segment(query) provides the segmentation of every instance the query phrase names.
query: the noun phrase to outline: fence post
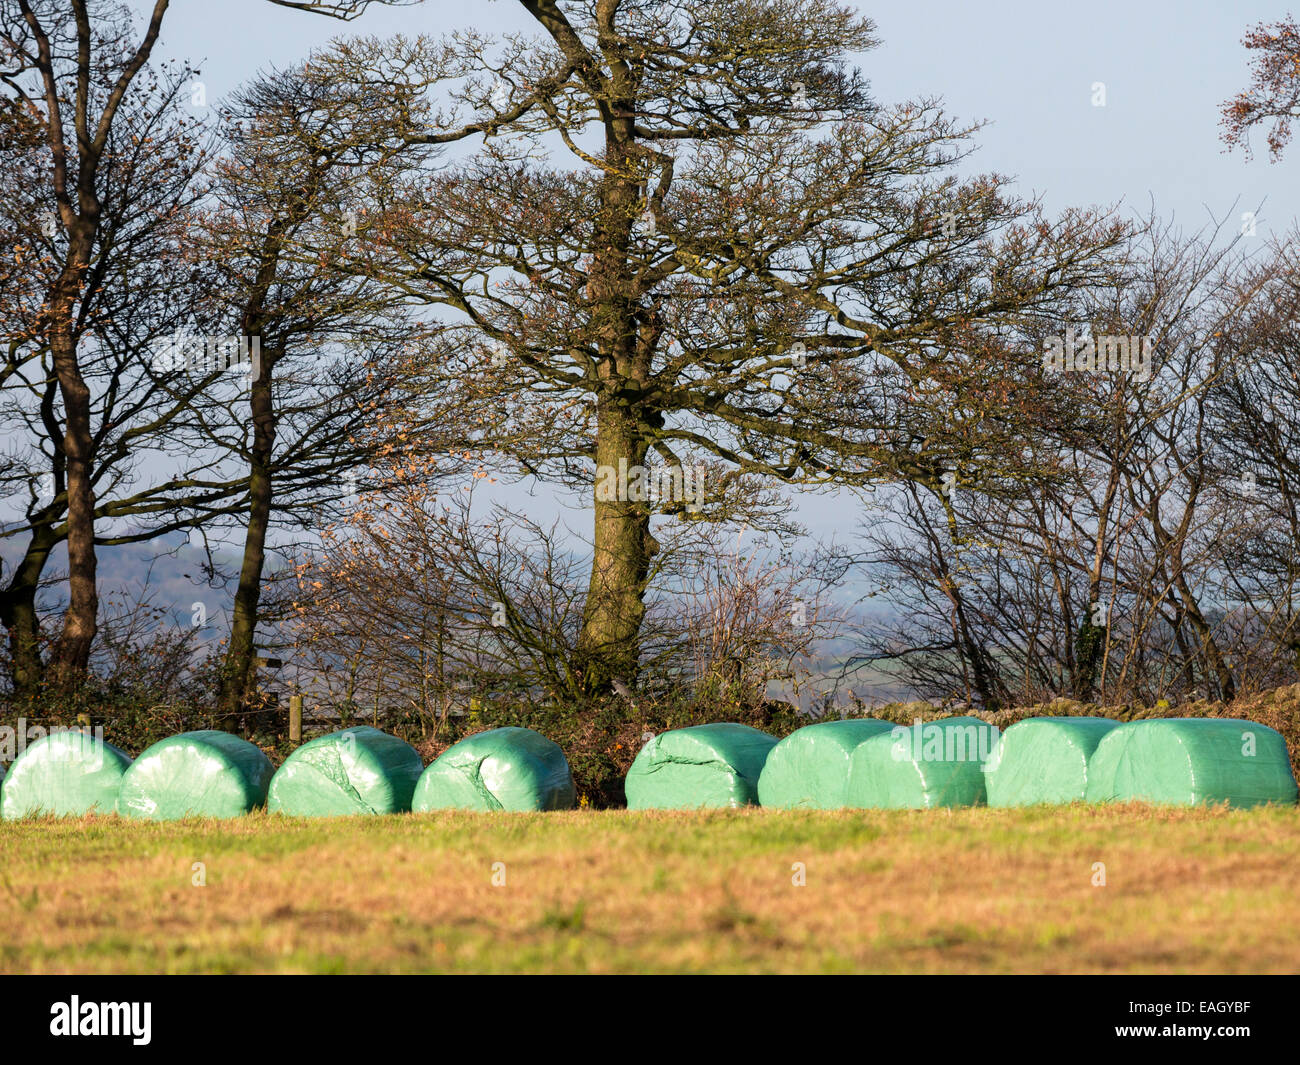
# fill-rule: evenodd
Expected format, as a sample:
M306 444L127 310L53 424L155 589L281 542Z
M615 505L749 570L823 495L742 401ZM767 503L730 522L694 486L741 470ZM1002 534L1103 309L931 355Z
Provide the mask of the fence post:
M290 697L289 710L289 741L294 744L300 744L302 739L302 720L303 698L299 693Z

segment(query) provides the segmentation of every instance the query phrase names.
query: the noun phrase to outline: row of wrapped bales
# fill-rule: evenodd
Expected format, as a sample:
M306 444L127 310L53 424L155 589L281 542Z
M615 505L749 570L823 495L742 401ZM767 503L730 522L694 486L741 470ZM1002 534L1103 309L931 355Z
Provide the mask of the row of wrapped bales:
M478 734L453 746L425 770L418 752L403 740L362 725L317 738L294 751L277 772L257 746L223 731L203 730L170 737L149 747L134 762L122 751L80 730L55 733L28 746L0 778L0 813L9 820L33 815L75 816L115 811L124 817L155 820L195 817L232 818L261 807L290 816L321 817L395 813L412 810L459 809L520 811L572 808L576 796L567 761L558 745L526 728L506 728Z
M984 802L983 765L997 740L999 730L974 718L955 718L909 728L866 719L819 723L802 728L783 740L737 722L703 725L664 732L651 738L639 753L624 780L628 809L690 809L735 807L751 804L789 808L916 808L969 805Z
M1263 725L1235 719L1155 719L1124 724L1101 718L1035 718L1019 722L1004 733L975 717L957 717L906 727L867 718L806 725L781 741L740 724L712 724L675 730L652 737L637 756L625 781L630 809L676 809L732 807L756 803L767 807L823 809L917 809L987 805L998 807L1135 800L1183 806L1217 803L1246 807L1269 803L1295 805L1299 794L1282 735Z
M1185 807L1217 802L1242 808L1269 803L1294 805L1299 794L1282 735L1264 725L1236 719L1153 719L1122 724L1103 718L1028 718L1003 733L973 718L955 718L906 728L865 721L819 723L796 731L773 749L758 784L761 804L789 808L919 808L986 804L997 807L1134 800Z
M625 780L629 809L727 808L753 804L783 808L923 808L1139 800L1172 805L1297 803L1297 788L1282 736L1266 726L1235 719L1157 719L1122 724L1099 718L1039 718L1022 721L1003 733L974 717L959 717L905 727L865 718L808 725L782 740L736 722L704 725L660 733L642 747ZM54 733L27 747L0 779L0 812L7 820L37 814L68 816L115 810L124 817L165 820L191 816L234 818L262 806L289 816L324 817L451 809L522 811L571 808L575 797L570 769L560 747L531 729L502 727L461 740L425 769L416 750L397 738L362 725L318 738L295 750L276 773L259 747L227 733L208 730L174 736L149 747L136 761L94 736L75 730Z

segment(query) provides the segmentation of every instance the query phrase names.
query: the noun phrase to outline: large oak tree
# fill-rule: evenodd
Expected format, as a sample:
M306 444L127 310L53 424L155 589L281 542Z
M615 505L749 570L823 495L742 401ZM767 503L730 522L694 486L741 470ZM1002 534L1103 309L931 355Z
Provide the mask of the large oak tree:
M1004 178L954 176L976 127L955 123L932 100L886 107L872 99L850 58L875 46L873 25L846 7L823 0L520 2L540 34L494 41L468 31L443 40L353 41L325 60L340 83L416 87L446 101L434 129L408 131L412 145L483 137L469 156L413 185L385 215L385 253L348 266L375 270L410 296L447 309L477 336L467 358L445 368L457 378L473 372L513 415L484 441L541 477L587 487L594 508L593 557L577 665L589 690L636 675L656 510L682 511L681 503L599 491L607 470L706 460L713 472L711 495L748 475L801 484L868 484L903 478L937 483L958 458L987 471L1007 467L1004 431L955 446L935 408L914 418L906 405L917 389L1004 388L995 371L963 386L955 366L996 361L1000 324L1095 279L1124 231L1110 220L1075 211L1053 221L1006 194ZM1014 405L991 411L990 428L1012 418Z

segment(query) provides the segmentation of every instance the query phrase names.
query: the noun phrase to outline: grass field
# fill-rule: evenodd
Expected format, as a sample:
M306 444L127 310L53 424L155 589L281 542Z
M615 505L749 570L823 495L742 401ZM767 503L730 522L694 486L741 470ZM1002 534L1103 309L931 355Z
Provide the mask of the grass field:
M125 823L113 818L0 823L0 971L45 972L1293 972L1300 969L1300 811L1161 810L1135 806L1028 810L794 813L754 809L686 814L577 811L534 815L417 815L359 820L293 822L260 814L232 822ZM1094 884L1103 862L1106 886Z

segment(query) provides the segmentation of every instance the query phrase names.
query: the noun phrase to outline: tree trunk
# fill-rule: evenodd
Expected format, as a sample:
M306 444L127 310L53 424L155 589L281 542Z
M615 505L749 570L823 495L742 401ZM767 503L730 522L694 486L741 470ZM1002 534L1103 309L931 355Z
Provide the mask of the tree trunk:
M1074 648L1075 671L1072 688L1073 696L1082 701L1088 701L1096 691L1098 675L1102 664L1107 628L1094 623L1090 611L1075 631Z
M244 706L249 684L254 672L255 638L273 493L272 459L275 437L271 375L273 360L268 357L259 365L255 362L251 385L250 406L253 428L249 483L250 505L241 569L234 600L230 638L222 675L219 709L228 730L235 728Z
M90 391L80 371L73 328L74 306L90 251L89 232L93 232L93 222L83 215L75 229L67 266L55 288L55 296L51 303L49 341L65 414L64 451L67 500L69 599L62 631L53 655L53 683L64 692L84 682L97 626L98 601L95 537L95 499L92 468L94 453Z
M1205 656L1208 674L1212 675L1217 682L1219 694L1223 701L1232 701L1236 694L1235 679L1214 636L1212 627L1201 612L1197 600L1187 582L1181 567L1181 558L1176 583L1188 620L1200 640L1202 652ZM1214 694L1207 690L1206 695L1212 698Z
M233 606L231 632L218 695L219 710L228 729L235 729L245 704L254 669L256 628L259 618L260 594L273 494L272 461L276 430L272 381L276 357L264 344L266 298L275 277L286 233L303 215L306 199L297 201L288 215L272 220L262 246L258 270L240 318L240 333L250 346L252 360L249 407L254 432L249 461L249 515L240 574Z
M597 399L596 479L594 501L593 563L576 658L583 689L594 694L609 690L614 679L633 685L639 667L639 634L645 611L644 599L651 558L658 548L650 532L650 506L647 498L630 498L644 482L635 475L644 468L648 439L642 428L649 419L642 399L653 353L639 346L636 283L629 255L642 191L635 162L637 152L632 89L626 70L616 64L605 130L607 173L603 180L588 293L592 308L592 325L601 355L599 373L603 383ZM600 18L613 39L613 6L601 10ZM618 490L609 492L611 478Z
M635 492L637 468L645 466L646 444L638 435L629 415L611 402L602 402L598 410L597 467L593 561L579 644L579 666L586 691L603 692L609 688L614 677L627 684L634 684L639 662L638 638L645 611L643 599L651 560L658 547L650 532L650 509L647 501L625 498ZM634 491L622 491L626 484Z
M9 586L0 595L0 620L7 628L10 659L10 679L15 696L23 701L35 698L39 692L43 675L43 665L40 653L40 629L36 601L40 578L57 538L48 526L37 526L22 559L17 565Z
M1074 634L1074 672L1071 686L1074 697L1082 701L1089 701L1096 691L1098 676L1103 662L1108 625L1097 625L1093 620L1093 609L1100 603L1101 589L1104 571L1106 539L1109 531L1112 512L1121 482L1121 468L1118 459L1112 459L1106 489L1100 505L1093 547L1093 557L1089 574L1085 606L1086 616ZM1105 614L1109 619L1109 606Z
M1169 557L1172 587L1177 590L1180 615L1188 621L1200 640L1203 666L1207 676L1206 696L1212 696L1208 679L1212 676L1217 683L1221 699L1231 701L1236 695L1235 679L1214 636L1212 628L1199 608L1199 604L1186 579L1183 557L1183 547L1196 494L1186 504L1186 514L1177 535L1169 534L1152 508L1151 526L1157 547Z

